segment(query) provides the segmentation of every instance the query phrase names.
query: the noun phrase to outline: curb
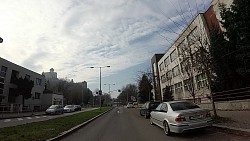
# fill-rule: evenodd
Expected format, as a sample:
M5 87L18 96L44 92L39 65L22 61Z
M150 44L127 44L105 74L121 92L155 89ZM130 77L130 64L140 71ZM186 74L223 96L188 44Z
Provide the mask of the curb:
M82 123L74 127L73 127L70 129L61 133L57 136L46 140L47 141L57 141L68 135L74 131L75 131L84 126L90 123L96 119L112 110L114 108L111 108L111 109L94 117L90 119L89 120Z
M214 124L211 126L218 128L225 129L229 130L236 131L244 132L250 134L250 129L246 129L233 127L226 126L222 125Z

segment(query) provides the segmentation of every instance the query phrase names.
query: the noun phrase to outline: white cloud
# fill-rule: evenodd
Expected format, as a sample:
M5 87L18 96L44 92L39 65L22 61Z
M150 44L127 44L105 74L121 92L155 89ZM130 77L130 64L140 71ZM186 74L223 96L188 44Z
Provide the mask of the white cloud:
M156 1L146 0L110 0L106 1L96 0L35 0L37 1L29 0L2 0L0 7L0 32L0 36L4 39L4 43L0 45L1 49L0 56L11 61L38 72L47 71L52 67L57 71L60 77L65 77L72 78L76 81L89 80L94 80L100 72L87 68L91 66L97 66L110 65L111 69L103 69L105 75L109 75L141 63L147 60L149 61L153 54L167 49L161 45L169 43L161 39L159 32L164 34L164 31L158 29L168 24L170 28L177 29L169 18L173 20L179 21L183 20L177 12L175 8L188 14L189 8L187 1L161 0ZM195 1L197 1L198 5L202 10L203 0L192 0L190 3L194 11L196 8ZM169 37L174 39L177 35L169 32ZM205 2L206 5L210 2Z

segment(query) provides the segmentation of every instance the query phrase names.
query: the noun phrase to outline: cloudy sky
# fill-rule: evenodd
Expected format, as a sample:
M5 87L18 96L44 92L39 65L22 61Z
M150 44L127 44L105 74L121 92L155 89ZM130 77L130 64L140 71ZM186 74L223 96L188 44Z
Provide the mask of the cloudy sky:
M65 78L72 79L76 82L87 81L89 88L93 91L99 87L99 69L90 69L91 66L97 67L109 65L112 67L102 69L102 84L107 83L115 83L115 86L111 86L111 90L117 90L129 83L136 83L136 78L139 71L146 71L150 69L150 60L153 55L157 53L164 53L180 32L197 13L197 11L201 12L207 9L212 0L0 0L0 36L4 41L0 45L0 57L39 73L46 72L51 68L54 68L60 78ZM108 86L102 86L104 92L108 92ZM117 96L118 92L113 92L112 97Z

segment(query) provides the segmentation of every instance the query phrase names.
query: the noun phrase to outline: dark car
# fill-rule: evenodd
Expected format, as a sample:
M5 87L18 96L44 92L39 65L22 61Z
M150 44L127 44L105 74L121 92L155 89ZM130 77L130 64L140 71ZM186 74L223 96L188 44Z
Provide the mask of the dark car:
M63 114L64 113L64 109L62 105L52 105L44 112L47 114Z
M74 105L74 110L77 111L81 111L82 108L81 105Z
M160 103L161 102L152 101L150 102L146 102L142 107L140 110L140 115L146 117L144 118L149 118L150 116L150 112L156 108Z

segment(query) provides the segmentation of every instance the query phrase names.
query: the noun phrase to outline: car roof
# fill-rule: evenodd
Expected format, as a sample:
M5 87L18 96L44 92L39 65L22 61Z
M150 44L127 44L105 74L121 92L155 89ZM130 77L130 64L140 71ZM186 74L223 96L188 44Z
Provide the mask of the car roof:
M179 100L175 100L177 101L173 101L163 102L164 103L169 103L169 104L181 102L187 102L189 101Z

